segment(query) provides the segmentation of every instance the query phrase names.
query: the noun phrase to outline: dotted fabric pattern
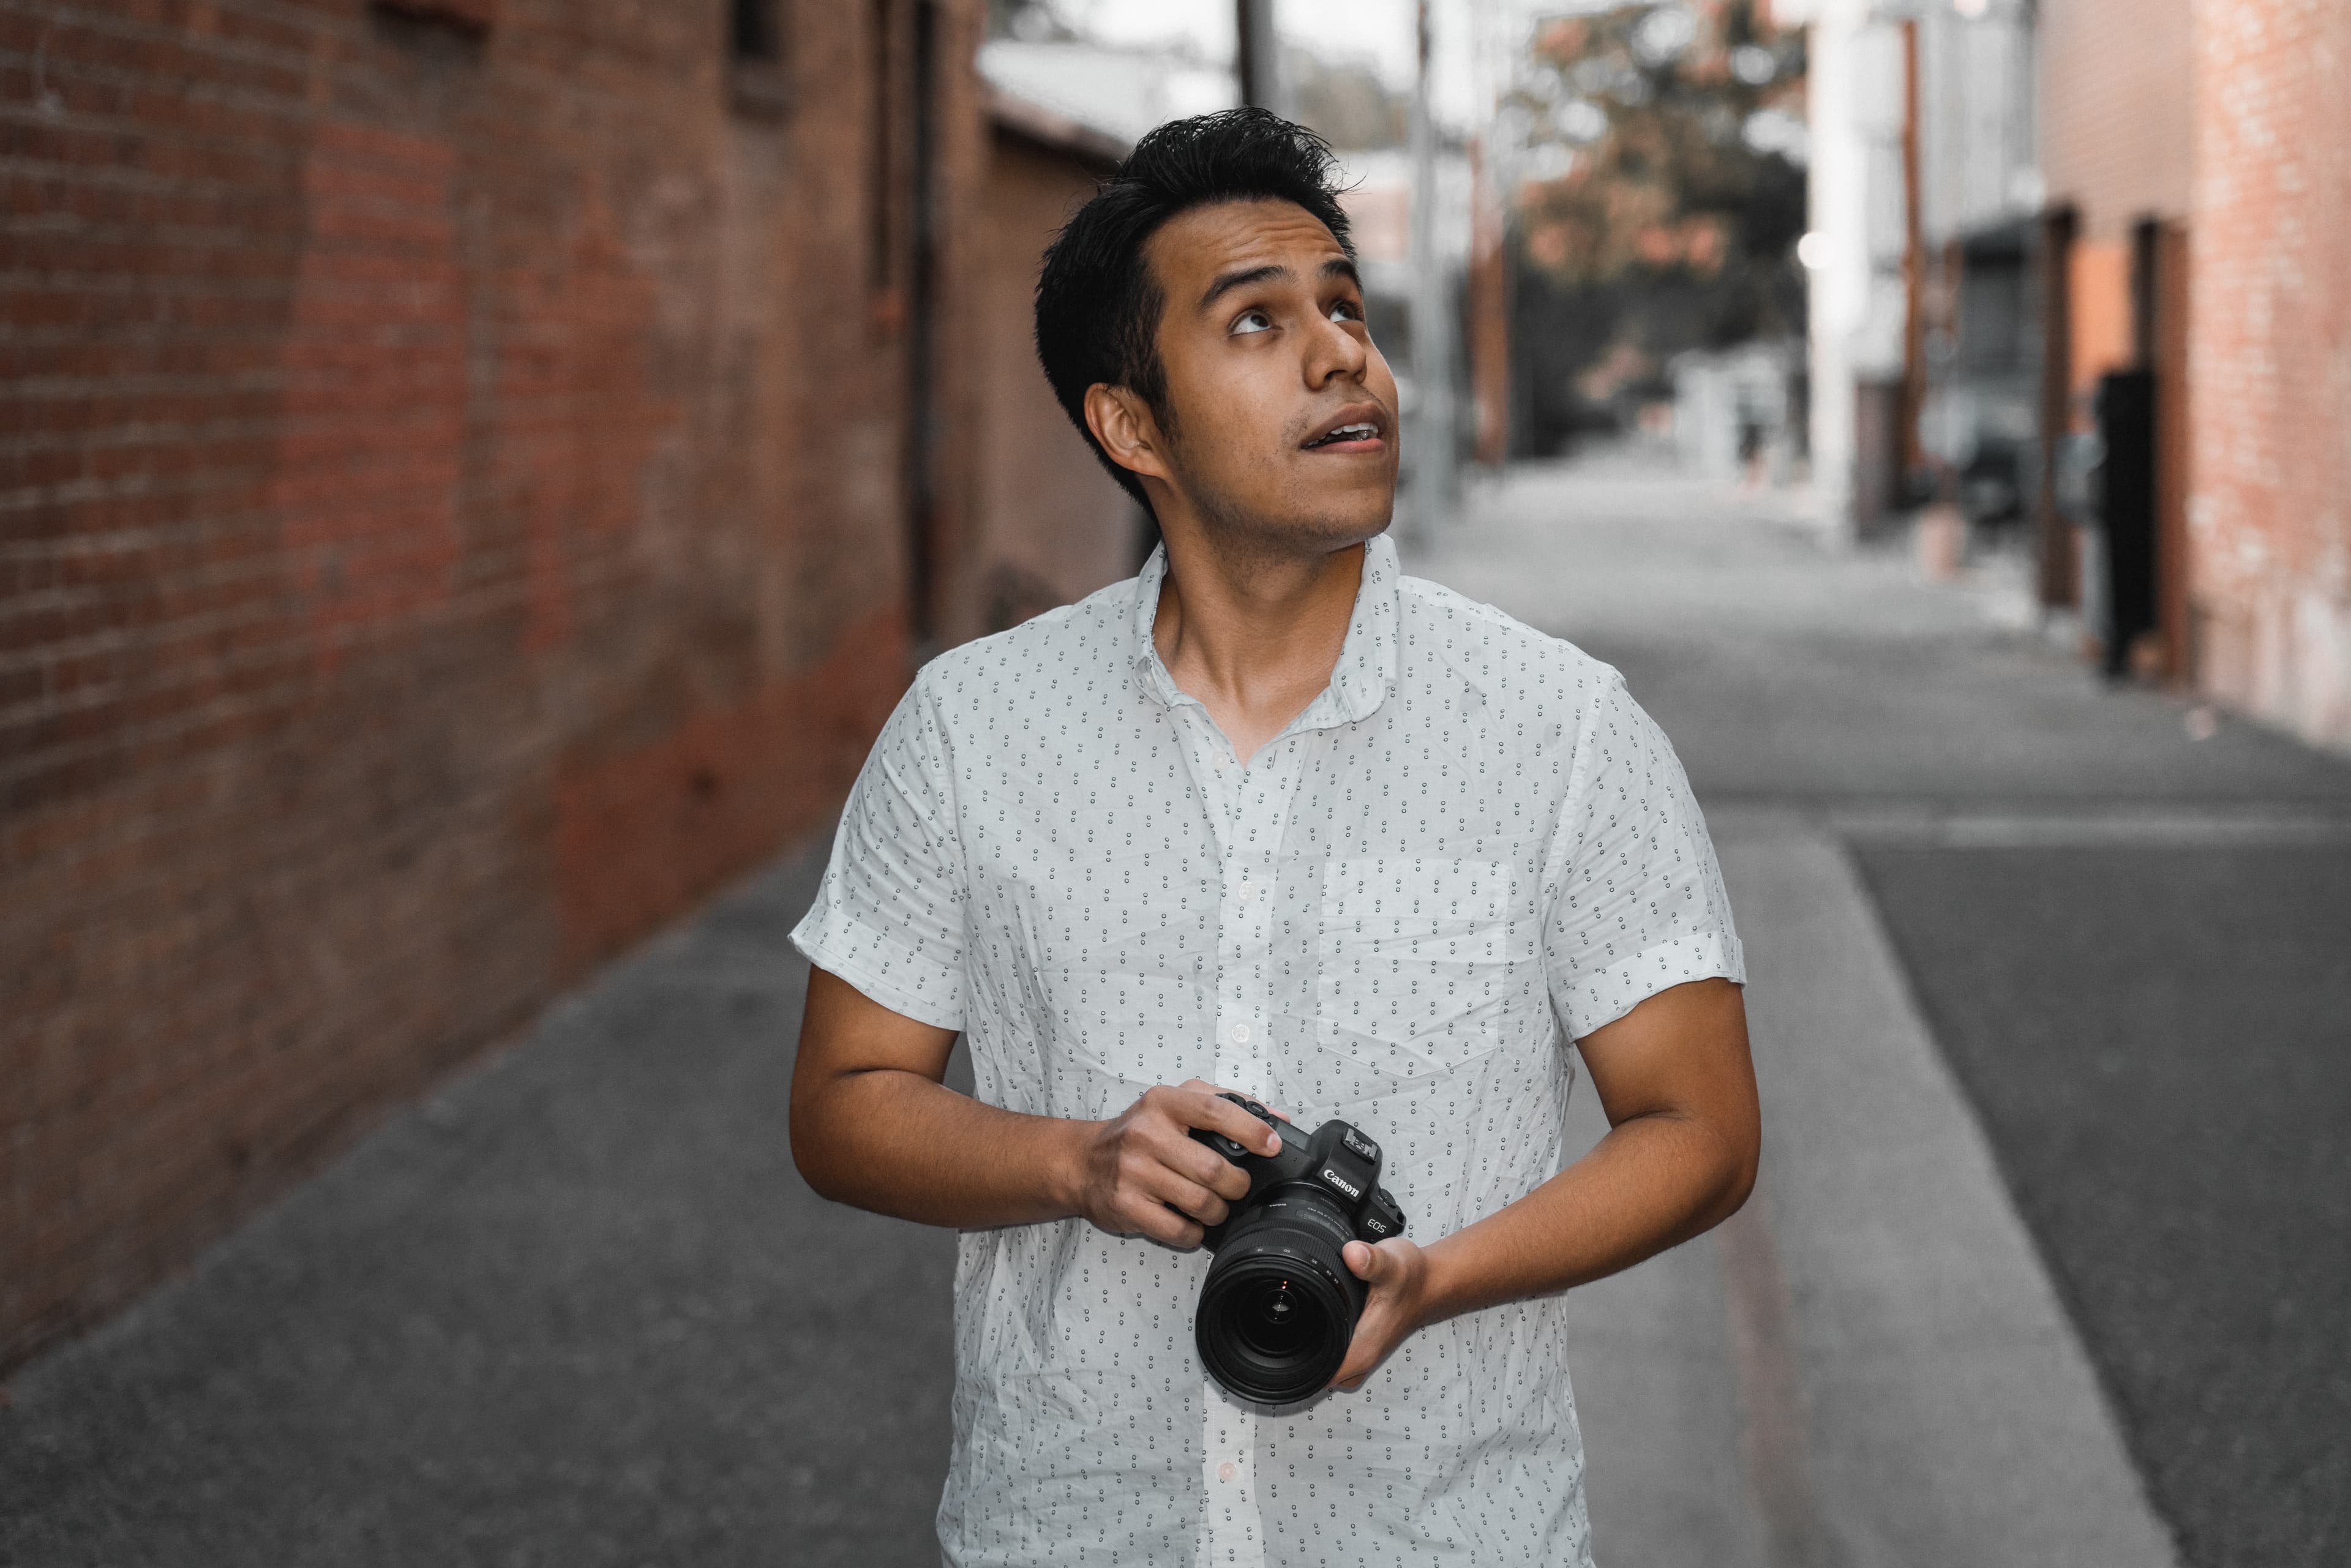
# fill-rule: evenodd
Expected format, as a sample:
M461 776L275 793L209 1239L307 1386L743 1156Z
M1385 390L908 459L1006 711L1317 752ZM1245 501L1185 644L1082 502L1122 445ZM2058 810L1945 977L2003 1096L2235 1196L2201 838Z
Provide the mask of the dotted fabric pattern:
M980 1098L1021 1113L1091 1119L1116 1115L1150 1085L1200 1078L1266 1098L1310 1127L1341 1115L1379 1140L1412 1238L1432 1241L1523 1196L1559 1170L1573 1041L1668 986L1714 975L1744 981L1743 958L1705 825L1672 748L1606 664L1437 585L1401 576L1391 541L1371 540L1351 625L1329 687L1244 768L1200 704L1176 688L1150 639L1165 565L927 664L878 739L851 797L817 904L793 935L803 954L894 1012L967 1035ZM949 1563L1386 1568L1397 1563L1588 1564L1582 1456L1559 1300L1516 1303L1440 1323L1413 1338L1360 1389L1277 1410L1236 1402L1207 1380L1192 1344L1192 1311L1208 1260L1068 1221L964 1233L958 1256L953 1460L938 1525Z

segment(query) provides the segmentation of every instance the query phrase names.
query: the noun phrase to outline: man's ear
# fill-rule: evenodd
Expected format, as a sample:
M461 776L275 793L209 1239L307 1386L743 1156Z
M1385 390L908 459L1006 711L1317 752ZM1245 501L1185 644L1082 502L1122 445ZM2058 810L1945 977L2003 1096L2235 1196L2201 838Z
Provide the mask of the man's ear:
M1114 463L1141 476L1166 480L1170 473L1165 458L1165 437L1147 404L1131 390L1097 382L1087 389L1083 406L1088 427Z

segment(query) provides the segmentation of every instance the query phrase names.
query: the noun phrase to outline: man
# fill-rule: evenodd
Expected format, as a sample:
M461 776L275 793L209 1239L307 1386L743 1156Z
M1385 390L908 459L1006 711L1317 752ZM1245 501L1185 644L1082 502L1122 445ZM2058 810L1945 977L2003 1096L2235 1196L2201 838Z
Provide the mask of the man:
M1387 527L1397 470L1396 384L1368 333L1327 147L1274 115L1245 109L1158 129L1055 240L1038 288L1037 340L1049 380L1098 454L1157 517L1165 542L1138 578L928 664L878 741L849 803L820 897L794 938L814 966L792 1096L793 1152L818 1192L882 1212L960 1228L953 1457L939 1531L954 1564L1581 1564L1590 1558L1560 1293L1696 1234L1736 1210L1753 1182L1759 1124L1741 1007L1741 956L1703 823L1671 749L1607 667L1482 605L1399 573ZM1203 1235L1248 1188L1242 1173L1189 1135L1209 1128L1270 1153L1274 1135L1217 1090L1277 1104L1308 1128L1341 1115L1383 1143L1409 1237L1344 1249L1369 1297L1332 1389L1286 1410L1243 1405L1207 1379L1190 1340ZM1605 1140L1561 1170L1573 1040L1613 1124ZM969 1041L977 1098L941 1084L956 1034Z

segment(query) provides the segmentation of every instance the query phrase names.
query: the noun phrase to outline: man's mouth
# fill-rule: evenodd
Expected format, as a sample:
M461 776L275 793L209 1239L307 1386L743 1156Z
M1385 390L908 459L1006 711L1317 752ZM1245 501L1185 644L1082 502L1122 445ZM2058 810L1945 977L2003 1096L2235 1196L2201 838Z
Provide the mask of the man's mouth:
M1310 450L1339 444L1378 439L1381 433L1378 423L1373 421L1361 421L1339 426L1317 439L1305 444L1305 448Z

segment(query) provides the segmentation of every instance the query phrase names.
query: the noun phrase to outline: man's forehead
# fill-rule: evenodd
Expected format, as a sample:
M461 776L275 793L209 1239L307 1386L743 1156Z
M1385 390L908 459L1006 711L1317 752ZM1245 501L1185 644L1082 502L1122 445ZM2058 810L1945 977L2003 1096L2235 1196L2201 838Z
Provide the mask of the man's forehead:
M1293 202L1270 198L1225 200L1191 208L1171 219L1152 236L1145 252L1152 268L1170 286L1184 278L1206 279L1243 267L1277 261L1302 263L1307 268L1318 268L1326 259L1345 257L1343 249L1322 221Z

